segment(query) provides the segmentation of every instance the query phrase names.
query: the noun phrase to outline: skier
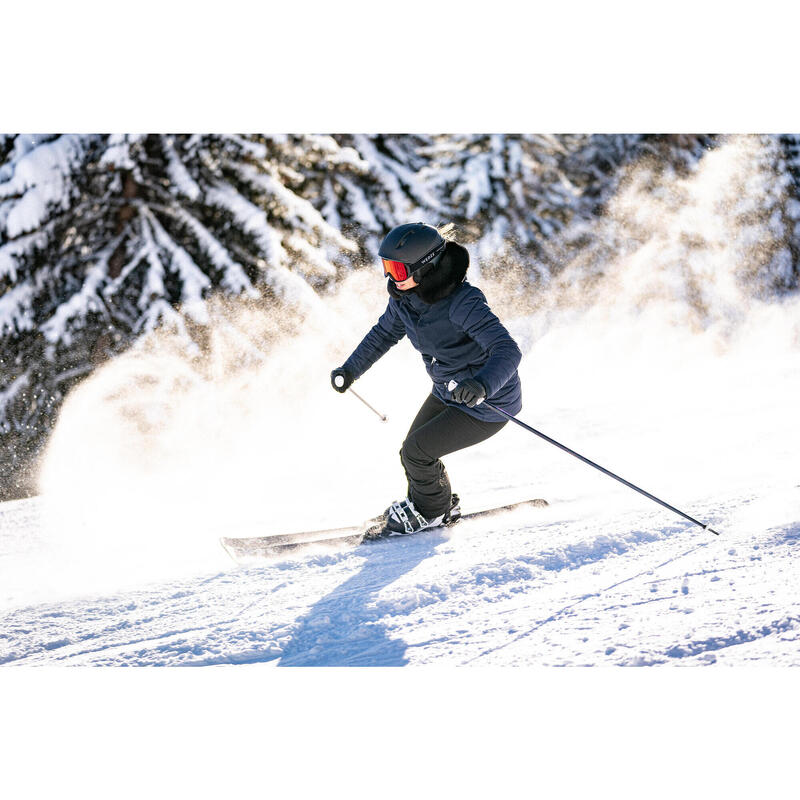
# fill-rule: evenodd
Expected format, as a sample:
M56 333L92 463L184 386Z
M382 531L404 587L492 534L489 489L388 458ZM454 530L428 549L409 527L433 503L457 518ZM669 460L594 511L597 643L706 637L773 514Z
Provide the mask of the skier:
M330 372L333 389L342 393L405 335L420 353L434 387L414 418L399 454L408 482L407 497L394 503L385 511L386 523L379 535L402 535L453 522L460 516L459 498L453 492L441 457L488 439L502 429L508 420L481 403L485 399L514 416L521 410L521 385L517 370L522 355L517 344L490 309L483 293L465 280L470 256L465 248L449 238L451 225L440 230L422 222L397 226L386 235L379 249L390 298L384 313L342 366ZM452 380L457 383L452 392L447 389Z

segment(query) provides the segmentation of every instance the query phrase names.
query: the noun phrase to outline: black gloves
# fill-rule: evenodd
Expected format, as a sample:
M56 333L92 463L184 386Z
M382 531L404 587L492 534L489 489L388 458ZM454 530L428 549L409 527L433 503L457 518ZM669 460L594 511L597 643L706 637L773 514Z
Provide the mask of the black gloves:
M467 379L460 382L452 391L452 397L455 402L464 404L471 409L486 398L486 391L483 385L477 379Z
M354 379L351 373L343 367L339 367L331 372L331 386L338 392L343 393L353 384Z

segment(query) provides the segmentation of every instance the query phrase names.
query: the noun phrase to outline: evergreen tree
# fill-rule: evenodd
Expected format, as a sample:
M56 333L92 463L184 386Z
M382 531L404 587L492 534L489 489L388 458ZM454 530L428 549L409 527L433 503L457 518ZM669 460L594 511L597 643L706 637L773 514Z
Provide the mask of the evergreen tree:
M376 254L381 237L394 225L416 220L457 223L458 239L472 247L476 264L507 280L509 288L534 285L539 289L570 267L557 292L578 288L584 297L621 263L640 271L647 287L652 263L668 291L683 291L702 318L711 302L701 287L730 277L763 293L796 289L800 248L800 135L724 138L709 135L639 134L584 135L419 134L251 135L4 135L0 137L0 457L8 474L19 472L43 442L66 392L93 368L157 328L171 328L191 354L204 353L217 296L240 298L261 310L309 307L355 266L378 270ZM731 155L720 170L703 173L709 153L724 143ZM707 204L716 227L691 221L692 207ZM2 487L7 496L23 490L8 477ZM696 174L713 190L711 198L692 183Z
M128 346L134 338L164 324L176 329L195 352L202 348L212 290L279 305L318 303L316 291L332 283L358 253L357 244L344 236L302 194L311 175L335 175L342 164L364 171L354 151L346 152L330 137L139 135L135 136L5 136L0 145L3 161L0 170L0 338L0 414L4 460L14 468L37 450L68 388L95 366Z
M735 189L736 202L733 211L736 221L737 234L735 238L739 267L739 279L765 297L796 288L798 272L796 255L797 233L800 211L792 167L792 148L778 137L770 135L736 137L742 143L744 163L748 166L736 178Z
M433 137L416 135L350 134L334 136L344 152L357 154L359 169L345 173L338 171L325 176L326 190L326 205L323 210L327 220L333 224L340 221L343 231L360 240L365 260L374 262L380 241L390 228L417 218L434 221L442 221L441 203L419 177L428 162L424 152Z
M25 470L54 419L55 411L69 383L92 368L86 354L86 340L81 339L71 364L52 371L53 343L47 340L41 328L67 293L79 303L84 285L91 286L91 276L73 273L74 264L80 263L91 249L98 208L84 208L81 201L86 177L82 165L100 150L102 137L94 136L6 136L0 147L4 157L0 165L0 459L7 477L0 496L17 494L27 481Z
M591 306L600 299L641 309L650 302L676 304L679 314L700 328L719 322L728 331L740 320L745 299L754 295L771 296L792 286L791 256L788 245L795 206L789 191L790 175L776 136L736 136L732 137L651 137L638 140L631 156L616 170L615 189L603 204L602 211L588 224L571 227L558 243L565 270L556 285L552 301Z
M558 234L575 215L581 215L585 210L580 191L563 169L561 162L567 151L557 136L480 134L476 135L440 135L422 151L429 161L419 175L431 193L441 198L439 213L456 224L466 240L475 243L481 265L527 263L535 270L547 270L545 242Z
M788 189L790 196L786 205L786 215L790 232L787 238L787 244L792 258L792 275L788 284L788 288L797 288L800 274L800 134L784 134L779 137L779 142L782 149L782 157L791 182Z

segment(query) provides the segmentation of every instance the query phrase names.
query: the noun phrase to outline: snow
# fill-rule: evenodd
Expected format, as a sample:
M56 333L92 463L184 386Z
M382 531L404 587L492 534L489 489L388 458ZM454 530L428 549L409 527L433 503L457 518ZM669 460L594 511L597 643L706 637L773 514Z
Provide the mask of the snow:
M329 239L339 247L349 252L354 252L358 247L339 232L339 230L328 224L322 215L309 201L302 198L286 187L277 178L246 163L235 168L239 176L250 185L259 189L279 202L284 211L287 223L294 229L299 231L320 230L323 236Z
M65 209L69 206L69 189L71 185L71 173L81 157L87 144L93 137L84 135L63 135L51 142L40 143L19 156L17 160L12 160L13 173L9 175L7 180L0 179L0 200L19 196L5 219L5 232L10 239L35 230L45 221L50 210L55 207Z
M34 295L34 288L29 284L23 284L14 287L5 292L0 298L0 330L4 335L15 330L30 330L35 326L31 306Z
M176 150L173 137L165 136L162 139L164 151L167 158L167 173L174 188L177 192L192 201L198 201L203 193L191 176Z
M230 212L238 223L246 233L253 235L265 259L272 265L278 266L282 264L286 256L285 251L282 246L280 236L269 224L265 212L239 194L228 184L219 183L207 192L206 199L208 203Z
M199 353L199 347L190 336L185 323L184 317L168 302L162 298L151 300L142 316L137 323L138 329L141 333L153 332L162 327L177 332L187 352L195 355Z
M217 544L219 535L253 535L352 523L384 507L403 486L395 453L427 385L417 354L403 342L359 381L358 391L390 418L384 426L353 397L332 393L326 374L350 349L383 302L369 275L355 275L330 302L325 317L313 315L248 373L210 379L176 356L150 355L150 362L121 359L83 384L68 400L47 454L40 498L0 505L0 663L8 665L554 665L800 665L800 598L796 590L800 529L799 446L795 402L800 386L800 358L796 341L797 301L753 307L738 336L722 344L716 332L681 330L669 314L565 312L560 319L533 314L508 320L525 352L522 373L526 404L519 418L721 531L717 538L513 426L476 448L445 458L465 511L539 495L551 503L397 541L235 565Z
M13 402L19 392L28 386L30 379L30 372L25 372L15 378L5 390L0 391L0 419L6 420L7 409ZM7 422L3 426L4 430Z
M52 343L71 344L71 335L69 331L69 323L77 318L82 320L91 312L105 312L104 307L100 298L100 293L108 278L108 261L112 254L114 245L112 244L99 254L95 263L87 269L85 280L81 289L60 305L55 312L46 322L41 325L41 330L46 340Z
M252 285L241 265L234 261L225 249L207 228L192 215L178 207L175 211L177 218L191 230L200 245L216 267L225 273L221 283L224 288L234 294L244 293L253 298L258 297L259 293Z
M18 266L17 262L19 258L36 247L43 245L47 238L41 230L36 232L10 241L0 246L0 277L8 276L12 281L16 281L18 277Z
M41 463L39 498L0 505L0 663L8 665L402 665L798 665L800 608L796 587L799 516L797 397L800 389L800 299L756 292L744 277L758 266L748 250L768 232L770 217L749 203L737 209L737 165L750 164L756 187L765 185L770 155L750 140L736 137L707 154L689 176L653 179L645 165L610 200L594 246L574 255L549 287L482 281L476 264L471 273L522 346L524 407L521 419L722 532L716 538L512 425L482 445L444 459L465 511L536 497L549 499L549 508L523 510L383 544L235 565L217 539L353 524L374 514L406 490L396 455L410 419L430 389L417 353L404 341L358 381L357 391L390 418L383 425L352 396L333 393L327 379L374 322L387 300L379 269L352 273L335 295L321 296L284 263L302 244L272 227L266 213L220 181L205 199L229 212L258 241L268 282L289 302L273 317L232 301L224 316L208 309L207 342L188 356L165 336L148 336L81 382L67 397ZM143 244L106 291L113 292L141 259L149 269L141 302L145 332L161 320L185 332L185 321L165 299L164 269L180 271L186 304L199 303L207 284L203 273L149 211L140 208ZM103 290L109 250L88 264L81 289L51 320L54 337ZM0 321L22 326L30 315L30 288L18 287L0 297ZM242 270L197 223L192 231L233 284L249 287ZM387 158L378 165L389 191L406 192ZM500 248L516 222L500 217L488 234ZM289 210L306 227L325 229L306 204ZM367 214L360 187L342 182L350 201ZM355 138L360 153L376 149L368 137ZM21 377L0 399L10 403ZM276 178L262 187L282 194Z
M382 229L363 190L349 179L344 177L338 177L338 183L345 189L349 208L349 216L363 229L374 232ZM326 183L329 195L333 196L333 192ZM329 200L330 205L335 208L334 204Z
M204 325L209 321L208 314L203 297L211 285L211 281L195 263L187 251L176 243L164 229L153 214L145 208L141 208L144 223L149 224L158 247L170 255L170 268L179 275L181 280L181 306L183 311L199 324Z
M146 257L148 266L147 273L138 303L140 309L144 312L151 313L153 304L164 298L166 291L164 283L164 266L161 260L151 225L148 219L140 208L142 234L144 241L142 248L142 254Z
M723 545L708 541L706 534L641 513L614 519L573 503L571 508L532 512L488 526L465 522L459 530L329 555L319 555L239 568L221 564L219 571L120 593L12 609L4 616L2 662L28 664L162 665L272 662L282 665L400 665L408 663L553 664L799 664L800 603L795 593L796 567L792 563L800 537L798 521L772 524L759 534L728 534ZM24 538L37 533L24 518L17 523L16 553L4 542L4 560L19 560ZM747 503L700 504L700 511L734 517ZM36 504L24 504L3 513L3 523L35 514ZM761 502L768 507L776 496L765 494Z
M120 170L135 170L137 166L136 162L131 155L131 146L146 139L144 134L113 134L108 137L107 147L100 160L100 164L106 166L111 166Z
M705 534L642 512L617 516L590 512L591 504L566 503L566 507L513 515L492 525L465 522L461 529L329 555L318 555L238 568L225 564L202 575L85 599L43 603L7 610L3 623L2 663L32 664L161 665L276 662L280 665L399 665L415 663L507 665L652 664L799 664L800 604L796 597L796 549L800 539L800 522L778 522L757 533L727 534L724 544L709 541ZM25 504L3 512L4 531L15 518L15 544L4 541L3 558L19 561L37 530L30 521L37 505ZM699 512L735 516L747 502L699 504ZM761 500L767 506L776 498L766 493Z
M341 217L337 210L337 198L331 182L330 178L326 178L323 185L322 192L322 196L325 201L320 212L327 223L333 227L337 228L341 227Z
M294 233L287 238L287 246L299 254L298 265L298 270L304 274L317 274L332 277L336 275L336 269L331 263L327 254L324 249L313 246L301 235Z
M433 202L432 208L437 208L436 199L431 197L428 191L409 170L405 170L399 162L389 159L381 154L367 135L354 135L355 146L360 155L369 163L372 171L388 196L391 208L397 217L401 218L412 211L412 205L409 201L399 179L398 170L402 172L404 177L412 181L412 187L408 192L415 197L421 197L430 198Z
M477 216L484 204L493 196L490 177L491 167L494 160L492 154L486 153L470 159L464 164L463 175L459 180L452 193L452 198L456 205L466 201L466 214L469 218Z

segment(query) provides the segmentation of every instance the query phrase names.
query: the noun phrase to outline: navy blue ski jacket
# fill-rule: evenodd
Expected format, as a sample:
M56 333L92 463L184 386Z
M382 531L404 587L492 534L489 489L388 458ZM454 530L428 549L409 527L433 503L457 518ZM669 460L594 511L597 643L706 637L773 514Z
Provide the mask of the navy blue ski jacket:
M486 390L488 401L515 416L521 409L521 384L517 371L521 358L520 348L490 308L483 293L464 279L468 265L468 252L455 242L448 242L444 257L417 289L406 292L394 290L384 313L343 365L356 380L405 335L420 353L433 385L432 392L440 400L482 420L496 422L506 418L481 403L473 408L454 402L447 386L451 380L459 382L470 377L479 380Z

